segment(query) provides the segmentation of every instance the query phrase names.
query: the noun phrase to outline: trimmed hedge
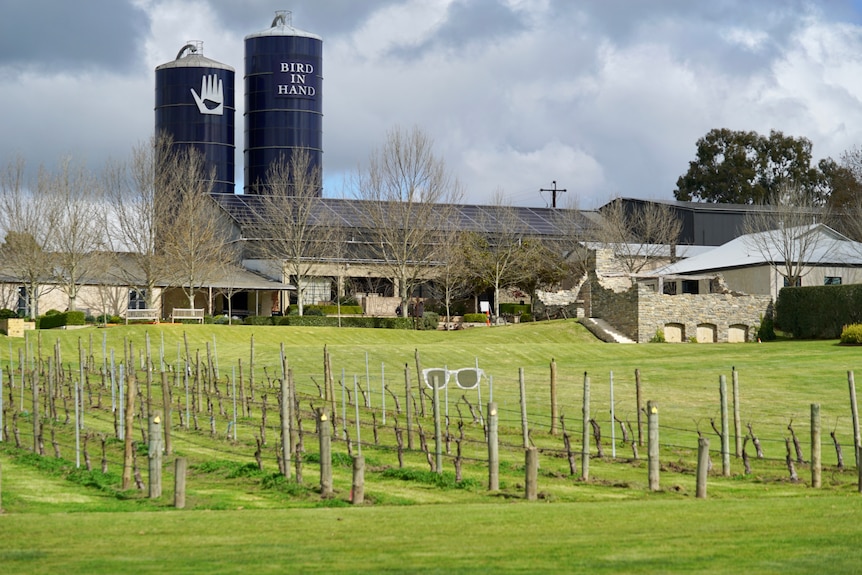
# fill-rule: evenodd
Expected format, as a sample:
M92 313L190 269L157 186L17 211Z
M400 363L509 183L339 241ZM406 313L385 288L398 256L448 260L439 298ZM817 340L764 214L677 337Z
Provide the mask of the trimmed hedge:
M342 315L363 315L364 312L362 307L358 305L342 305L340 308ZM327 315L338 315L338 305L325 305L323 306L317 306Z
M840 337L844 325L855 323L862 323L862 284L846 284L833 286L786 287L781 290L776 305L776 326L796 338L807 339L835 339Z
M413 329L413 318L376 317L341 317L341 327L374 328L397 329ZM337 317L319 316L286 316L277 318L276 325L302 326L309 327L337 327L339 323Z
M261 326L270 325L274 325L274 318L271 316L248 316L243 320L243 324L248 325Z
M487 318L486 314L482 313L467 313L469 314L464 314L462 320L466 323L487 323Z
M40 318L39 329L50 329L70 325L85 325L85 313L81 311L68 311L44 316Z

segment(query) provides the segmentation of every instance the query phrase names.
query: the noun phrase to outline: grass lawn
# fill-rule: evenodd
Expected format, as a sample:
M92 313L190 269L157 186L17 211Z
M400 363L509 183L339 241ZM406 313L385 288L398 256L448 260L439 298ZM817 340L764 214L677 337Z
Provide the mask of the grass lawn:
M5 441L0 448L3 514L0 518L0 569L3 573L74 572L392 572L717 572L796 573L858 571L862 544L847 374L862 365L862 348L837 346L835 341L784 341L760 344L601 344L573 320L448 332L320 328L155 325L36 333L24 341L0 337L0 364L18 369L19 350L45 367L57 344L66 373L67 410L80 350L92 360L91 385L85 393L84 436L89 432L88 453L97 471L104 437L109 474L75 470L74 426L64 421L65 409L58 403L58 417L43 426L44 458L28 454L33 444L29 381L21 390L20 374L3 382ZM148 344L158 382L162 355L171 370L187 355L194 362L218 364L218 386L205 396L197 430L185 428L185 383L171 372L173 454L165 457L164 497L151 502L139 490L119 491L123 446L115 438L110 389L98 373L112 349L119 365L130 342L139 385L147 380L141 366ZM416 429L414 450L405 450L403 470L397 463L394 423L405 429L405 365L418 411L416 355L423 366L457 368L479 365L494 381L484 381L480 393L452 388L440 398L451 419L442 480L431 472ZM321 501L318 489L317 443L311 407L322 407L323 345L332 355L338 419L346 412L352 452L356 450L354 378L360 391L360 430L366 469L367 506L349 507L352 471L342 426L333 437L335 498ZM741 420L759 436L765 457L758 460L749 441L752 474L744 474L740 458L732 457L730 477L721 477L720 441L711 424L720 425L718 377L725 374L730 390L732 367L739 373ZM277 395L283 345L300 400L305 453L302 484L280 478L276 461L279 420ZM614 379L613 413L636 433L635 369L640 371L644 400L656 401L660 411L661 492L648 492L645 444L636 461L617 424L612 442L610 379ZM604 458L591 448L590 482L571 476L560 433L551 435L549 363L556 361L558 404L575 451L580 451L584 373L591 382L591 414L601 429ZM524 372L530 441L540 449L539 502L523 501L524 464L519 397L519 368ZM500 412L500 492L488 493L483 421L491 392ZM227 432L232 415L232 378L237 381L241 363L246 387L249 383L253 344L255 394L251 414L238 416L236 442ZM810 488L810 406L822 405L823 489ZM697 431L712 439L708 501L694 500ZM189 458L187 510L172 509L173 457ZM795 465L800 481L791 483L785 461L791 423L804 455ZM430 399L426 398L426 417L418 417L433 455L434 438ZM259 469L255 456L265 398L268 416ZM463 425L461 483L454 479L459 422ZM13 401L22 449L14 448L9 401ZM840 469L829 431L843 447L845 469ZM145 449L137 457L145 482L147 461ZM55 458L48 430L53 430L61 459ZM163 406L157 385L152 390L154 406Z

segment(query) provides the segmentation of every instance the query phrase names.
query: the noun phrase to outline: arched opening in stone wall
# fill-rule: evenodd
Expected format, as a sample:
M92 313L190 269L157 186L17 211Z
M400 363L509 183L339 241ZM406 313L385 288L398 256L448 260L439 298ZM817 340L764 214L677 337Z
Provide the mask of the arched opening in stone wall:
M701 324L698 324L696 337L698 343L715 343L716 339L717 329L715 324L705 323Z
M749 326L740 324L735 324L728 327L728 343L743 343L748 341Z
M665 341L669 343L680 343L685 341L685 328L683 324L677 323L666 323L664 329Z

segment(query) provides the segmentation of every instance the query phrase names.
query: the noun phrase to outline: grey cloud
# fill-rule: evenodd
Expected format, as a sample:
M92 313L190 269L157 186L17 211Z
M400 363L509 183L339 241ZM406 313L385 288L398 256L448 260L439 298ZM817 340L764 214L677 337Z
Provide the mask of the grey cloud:
M490 41L498 41L524 30L526 26L521 17L497 0L458 0L449 6L444 23L438 28L433 36L419 46L406 49L395 49L393 55L409 58L421 57L423 53L432 50L455 51L467 49L472 45L485 45Z
M0 0L0 66L41 71L54 72L97 68L125 72L139 58L141 42L147 33L149 22L147 14L127 1L113 0L89 0L81 2L44 0Z
M267 29L277 10L288 10L292 12L293 25L297 28L320 35L325 39L329 36L348 33L362 24L370 15L387 6L401 4L401 0L316 0L299 4L285 0L245 0L241 3L234 0L212 0L210 4L221 22L228 28L232 29L243 35Z

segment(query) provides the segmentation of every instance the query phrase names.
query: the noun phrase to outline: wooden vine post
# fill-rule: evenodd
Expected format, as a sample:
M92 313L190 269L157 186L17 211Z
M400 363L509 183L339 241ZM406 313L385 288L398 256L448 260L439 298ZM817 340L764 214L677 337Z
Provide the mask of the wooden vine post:
M135 399L137 395L136 382L134 370L129 369L126 375L127 381L127 388L124 425L125 423L124 436L124 463L122 479L122 488L124 491L131 488L133 468L133 441L134 427Z
M362 505L364 502L364 486L365 460L362 455L356 455L353 460L353 476L351 494L351 501L353 505Z
M735 454L737 458L742 457L742 441L740 408L739 385L738 371L732 366L732 386L733 408L734 433L735 441Z
M647 401L648 442L648 469L649 489L652 491L658 491L660 487L660 483L659 474L660 470L659 457L659 432L658 409L657 404L652 401Z
M696 498L707 498L707 482L709 462L709 439L706 437L700 437L698 440L698 452L696 490Z
M187 458L183 457L178 457L175 461L175 475L174 498L174 507L181 509L185 507L186 495L186 484L187 462Z
M172 452L171 427L172 415L171 395L167 373L162 366L161 374L161 382L163 398L164 420L164 444L165 454L170 456Z
M854 454L856 458L856 464L857 468L862 468L862 461L860 461L860 447L862 447L862 440L860 440L860 428L855 383L853 371L848 371L848 381L850 397L852 419L854 443Z
M525 449L525 498L529 501L535 501L537 498L538 461L538 452L536 447L531 446Z
M333 494L332 465L331 444L331 429L326 412L325 408L317 408L317 422L319 441L320 473L320 489L322 498L330 498Z
M161 420L161 415L157 412L149 418L149 438L148 453L149 489L148 493L150 499L155 499L161 497L162 491L162 481L161 477L162 463L162 449Z
M404 373L405 383L405 407L408 445L408 449L413 450L413 409L409 365L405 363Z

